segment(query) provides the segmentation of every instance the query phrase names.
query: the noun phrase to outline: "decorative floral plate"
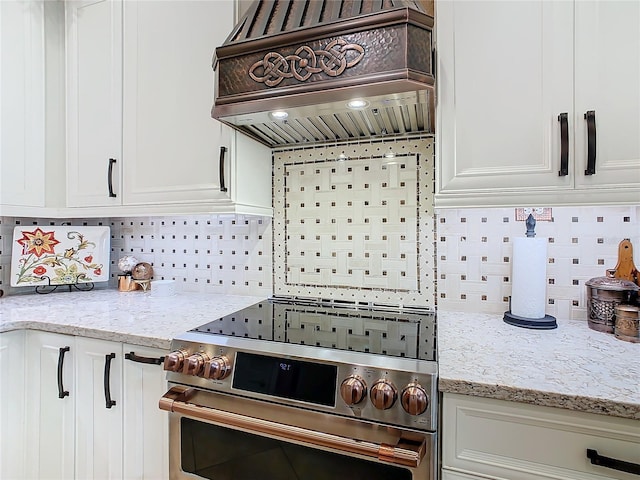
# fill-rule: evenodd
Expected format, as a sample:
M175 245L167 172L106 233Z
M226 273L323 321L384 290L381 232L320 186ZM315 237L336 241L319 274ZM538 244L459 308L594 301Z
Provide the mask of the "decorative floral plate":
M109 227L91 226L15 226L13 236L11 270L11 286L73 285L109 281L110 230Z

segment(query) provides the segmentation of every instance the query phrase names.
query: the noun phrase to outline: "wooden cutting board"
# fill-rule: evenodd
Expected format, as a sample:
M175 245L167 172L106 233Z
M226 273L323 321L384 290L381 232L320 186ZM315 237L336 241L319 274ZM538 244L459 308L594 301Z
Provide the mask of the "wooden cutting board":
M624 239L619 243L618 252L618 261L615 268L607 270L607 276L631 281L640 286L639 281L640 281L638 269L635 266L633 258L633 248L629 239Z

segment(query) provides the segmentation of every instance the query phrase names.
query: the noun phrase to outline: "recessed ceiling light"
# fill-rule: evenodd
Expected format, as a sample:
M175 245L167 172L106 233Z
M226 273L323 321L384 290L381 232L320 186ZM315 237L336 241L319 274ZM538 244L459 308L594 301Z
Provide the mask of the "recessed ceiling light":
M355 99L347 103L347 107L351 109L361 109L366 108L369 104L370 103L365 100L361 99Z
M270 116L275 120L283 120L287 118L288 117L288 113L285 111L274 111L270 113Z

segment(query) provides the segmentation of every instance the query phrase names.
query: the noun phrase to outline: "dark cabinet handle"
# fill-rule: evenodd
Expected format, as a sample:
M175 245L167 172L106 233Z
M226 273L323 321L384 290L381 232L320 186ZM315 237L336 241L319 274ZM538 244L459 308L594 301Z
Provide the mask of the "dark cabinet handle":
M595 111L592 110L585 112L584 117L587 122L588 145L587 158L587 167L585 171L585 175L592 175L596 173L596 128Z
M164 357L154 358L156 357L144 357L136 355L133 351L129 353L125 354L125 359L138 363L160 365L164 363Z
M225 146L221 146L220 149L219 167L220 185L220 191L222 192L226 192L227 190L225 183L224 168L224 164L225 156L227 149Z
M109 197L116 197L116 195L113 190L113 167L116 162L116 159L112 158L109 159L108 174L108 183Z
M558 115L558 120L560 123L560 138L561 142L560 165L559 176L568 176L569 148L569 140L568 117L568 113L562 113Z
M104 389L106 406L107 410L116 405L116 401L111 399L110 386L110 373L111 361L116 357L115 353L112 353L105 355L104 384Z
M59 399L62 399L67 396L69 396L69 392L64 390L63 383L63 367L64 357L66 352L71 351L69 346L59 348L59 354L57 370L58 392Z
M599 455L597 451L592 449L587 449L586 453L592 464L620 471L637 475L640 475L640 464L633 463Z

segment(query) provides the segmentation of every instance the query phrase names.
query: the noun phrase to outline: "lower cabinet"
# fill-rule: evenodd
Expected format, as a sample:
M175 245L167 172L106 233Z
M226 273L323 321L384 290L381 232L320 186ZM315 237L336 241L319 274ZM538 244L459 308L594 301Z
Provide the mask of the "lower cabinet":
M25 462L26 478L76 479L168 479L168 420L165 413L158 409L158 400L166 390L163 371L159 363L163 351L114 342L36 331L28 331L26 341L26 368L31 372L26 385L26 411Z
M442 480L482 479L519 480L561 479L590 480L630 480L638 478L637 474L628 473L614 468L593 465L587 455L587 450L595 451L599 455L617 460L616 467L640 468L640 421L622 418L498 400L453 394L443 394Z
M24 388L26 371L24 362L25 340L25 330L0 333L0 479L19 479L25 477L24 441L25 437L24 418L25 407Z

